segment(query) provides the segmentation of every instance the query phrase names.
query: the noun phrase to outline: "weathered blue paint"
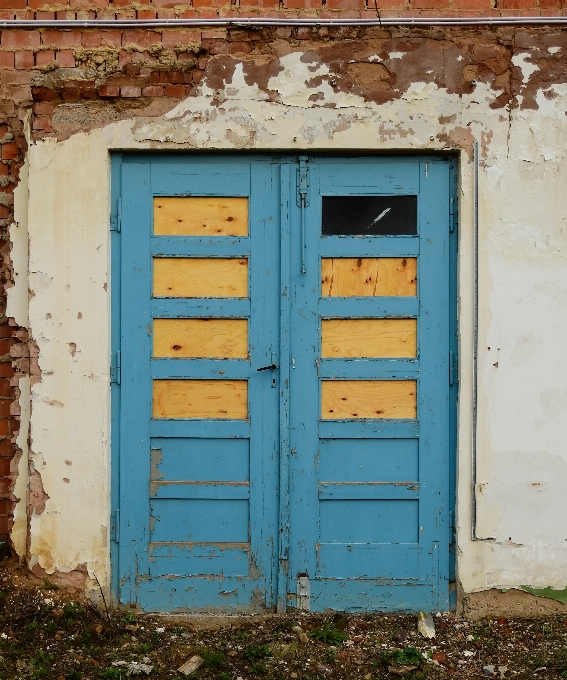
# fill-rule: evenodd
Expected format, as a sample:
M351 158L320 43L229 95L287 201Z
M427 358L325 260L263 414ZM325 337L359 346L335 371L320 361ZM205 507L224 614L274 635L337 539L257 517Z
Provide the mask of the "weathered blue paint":
M449 205L456 188L453 160L436 158L309 158L307 201L298 200L298 158L238 156L129 156L113 158L113 225L117 218L117 199L121 197L122 231L112 233L113 352L121 351L121 385L113 385L113 516L120 509L119 544L113 543L113 589L121 603L136 603L148 610L258 611L264 608L294 606L298 574L310 575L310 609L430 611L449 608L450 554L450 512L454 506L454 470L456 381L449 387L449 351L456 357L456 228L456 210ZM250 300L151 298L151 257L249 257ZM249 318L251 360L151 359L152 318L224 317ZM321 198L325 195L375 195L418 194L418 237L321 237ZM249 421L151 419L151 380L159 378L216 378L249 380ZM152 200L154 195L205 195L249 196L250 237L152 237ZM418 317L418 357L414 359L320 359L321 318ZM418 381L418 416L416 420L320 420L320 381L328 379L413 379ZM414 298L321 298L321 257L418 257L419 294ZM278 371L256 369L276 362Z

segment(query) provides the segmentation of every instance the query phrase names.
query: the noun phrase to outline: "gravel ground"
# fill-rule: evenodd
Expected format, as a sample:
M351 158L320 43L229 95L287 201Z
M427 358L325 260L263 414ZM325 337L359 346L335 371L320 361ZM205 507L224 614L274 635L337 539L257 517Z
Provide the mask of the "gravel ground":
M488 618L473 623L448 613L434 615L435 637L427 640L416 629L416 615L318 615L295 612L284 616L235 618L216 630L198 630L188 619L169 619L100 610L89 602L74 600L48 580L33 580L11 563L0 563L0 678L8 680L47 678L56 680L123 679L134 676L156 678L190 677L202 680L314 680L318 679L365 680L405 678L409 680L437 679L452 676L462 678L492 677L496 680L527 678L567 678L567 618L543 620ZM177 670L188 661L198 668L187 676Z

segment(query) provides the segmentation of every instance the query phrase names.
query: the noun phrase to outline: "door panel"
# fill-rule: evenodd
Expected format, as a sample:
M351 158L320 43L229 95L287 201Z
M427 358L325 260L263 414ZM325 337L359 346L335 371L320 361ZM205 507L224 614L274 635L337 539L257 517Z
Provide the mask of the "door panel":
M277 300L279 273L278 166L263 171L244 161L234 164L157 158L144 165L133 159L122 166L123 221L121 234L122 352L120 470L120 599L125 602L136 602L147 609L261 610L273 602L274 569L277 529L278 391L271 388L271 377L255 369L273 362L279 339Z
M306 576L310 583L310 610L333 608L354 611L446 608L448 601L448 526L445 508L448 496L449 415L448 411L449 301L449 219L448 162L348 162L320 160L309 165L309 206L295 212L290 242L301 245L301 223L305 223L304 253L296 247L292 261L291 370L290 574L288 590L291 603ZM305 259L304 274L299 260Z
M278 157L133 156L122 159L121 172L120 295L114 334L121 358L120 401L114 391L113 452L119 451L119 489L113 491L119 511L118 590L120 600L151 610L258 611L297 605L298 588L309 586L308 606L312 611L432 610L448 608L450 474L451 440L449 370L451 295L449 236L449 161L393 158L305 159Z

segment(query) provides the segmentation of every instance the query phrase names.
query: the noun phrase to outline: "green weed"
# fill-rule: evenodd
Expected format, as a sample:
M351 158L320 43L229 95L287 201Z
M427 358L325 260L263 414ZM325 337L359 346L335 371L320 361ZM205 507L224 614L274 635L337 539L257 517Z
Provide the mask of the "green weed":
M382 652L381 661L383 665L406 665L421 666L423 659L420 651L414 647L406 647L408 648L394 650L390 652Z
M220 668L224 666L224 658L222 654L216 651L212 650L205 650L199 653L202 658L203 658L205 666L212 668Z
M271 654L269 647L266 645L260 645L256 646L247 646L243 654L246 659L250 661L254 661L269 657Z
M119 668L108 668L107 669L101 670L99 674L99 677L105 680L121 680L121 676L122 672Z
M343 633L331 624L326 621L322 627L314 629L308 633L309 636L319 641L332 645L340 645L344 640L348 639L348 635Z

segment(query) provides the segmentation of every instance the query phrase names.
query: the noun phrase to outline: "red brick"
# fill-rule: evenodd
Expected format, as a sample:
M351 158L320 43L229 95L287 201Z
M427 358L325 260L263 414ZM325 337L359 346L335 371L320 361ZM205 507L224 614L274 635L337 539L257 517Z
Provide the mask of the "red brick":
M76 13L73 11L64 10L56 12L56 19L65 19L72 20L76 19Z
M199 11L199 18L202 19L207 19L218 18L218 12L212 9L203 9Z
M14 68L15 61L14 56L14 52L0 52L0 68Z
M98 90L100 98L115 98L120 96L120 87L117 85L102 85Z
M120 47L121 43L122 35L120 31L110 30L108 31L85 31L82 36L82 45L85 47L95 48L104 47Z
M122 45L125 45L129 43L133 43L141 47L148 47L161 42L161 34L155 31L137 30L129 30L122 33Z
M33 106L33 111L35 115L52 115L54 111L54 107L51 103L47 102L35 102Z
M162 38L163 44L169 47L174 47L177 43L186 44L201 41L201 31L181 30L175 30L173 31L164 31Z
M13 393L13 389L8 379L0 379L0 397L12 397Z
M131 98L141 97L141 88L136 86L122 86L120 89L120 93L122 97Z
M12 457L14 452L13 447L9 439L2 439L0 442L0 457Z
M150 85L142 89L142 95L144 96L153 97L162 96L164 89L162 85Z
M165 91L165 96L172 97L183 97L185 94L185 87L182 85L173 85L171 84L166 86Z
M258 8L270 8L279 7L279 0L241 0L241 6L253 7Z
M11 401L8 399L0 399L0 417L1 419L5 419L9 418L10 414L10 405Z
M8 536L12 528L13 524L13 520L7 517L0 516L0 535L4 536L4 537Z
M0 364L0 378L3 377L12 378L15 372L14 369L10 363L6 363L4 364Z
M196 70L192 72L192 81L194 84L198 84L201 80L205 72L200 70Z
M56 93L54 89L43 87L32 87L32 96L35 101L54 101Z
M8 355L10 352L10 347L14 344L14 340L11 338L3 338L1 339L0 340L0 355Z
M0 219L5 219L9 218L11 213L10 209L4 206L0 206Z
M321 0L286 0L285 4L287 8L294 9L302 9L321 8L322 4Z
M43 50L36 53L35 57L36 65L39 66L45 65L55 61L55 52L51 50Z
M155 19L157 15L155 11L149 10L138 10L137 13L137 19Z
M16 142L9 142L9 143L2 145L2 159L7 160L13 160L17 158L19 154Z
M1 41L2 47L11 47L15 48L30 47L40 47L40 35L39 31L33 31L13 30L7 31L2 31Z
M27 69L35 67L35 57L33 51L19 51L15 53L15 69Z
M69 50L64 50L56 53L56 60L59 66L67 68L75 68L76 63L73 51Z
M0 0L0 9L26 9L27 5L25 0Z
M55 12L43 11L36 11L35 15L35 19L38 20L55 20Z
M5 476L11 475L10 474L11 461L9 457L0 457L0 475Z
M33 120L33 124L32 126L34 130L46 131L51 129L51 120L49 117L41 116L36 116Z
M43 45L53 45L57 47L80 46L82 41L82 35L81 31L75 30L46 29L43 34Z
M196 15L196 10L191 8L192 9L187 9L178 15L180 19L191 18L196 18L197 14Z
M327 0L326 5L327 9L363 9L365 6L365 0ZM343 17L343 14L340 15Z
M450 7L450 0L410 0L410 6L414 9L444 9ZM422 12L421 16L424 16Z
M514 10L532 8L536 5L536 0L497 0L497 9L502 10Z

